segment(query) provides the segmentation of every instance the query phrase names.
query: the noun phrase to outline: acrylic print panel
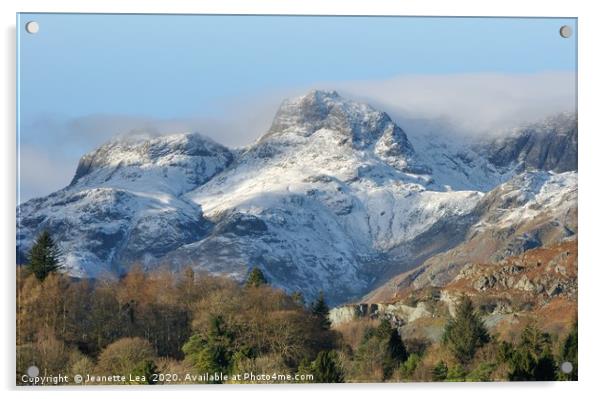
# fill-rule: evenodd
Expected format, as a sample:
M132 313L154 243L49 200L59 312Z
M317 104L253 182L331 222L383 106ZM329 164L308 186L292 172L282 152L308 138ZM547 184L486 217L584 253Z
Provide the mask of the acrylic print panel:
M18 15L18 147L16 384L23 385L302 383L436 381L577 380L577 196L576 19L551 18L493 18L22 14Z

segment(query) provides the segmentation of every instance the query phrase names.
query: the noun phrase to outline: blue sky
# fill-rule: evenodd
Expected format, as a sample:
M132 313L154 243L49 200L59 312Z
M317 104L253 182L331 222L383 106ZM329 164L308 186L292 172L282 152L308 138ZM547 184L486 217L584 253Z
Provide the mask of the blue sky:
M159 126L158 130L196 126L210 130L202 132L229 145L241 145L252 141L269 121L270 115L280 98L312 87L337 88L362 96L365 91L373 101L395 107L397 99L379 87L394 87L385 82L394 79L406 79L400 89L411 86L407 79L417 75L421 87L428 87L430 80L445 77L446 83L436 85L457 91L453 83L475 76L488 76L491 81L499 81L499 76L520 77L516 87L517 93L533 80L536 90L548 90L551 82L558 86L558 98L574 90L567 79L558 79L556 73L571 77L576 71L576 35L569 39L562 39L557 32L561 25L577 26L574 19L426 18L398 17L311 17L39 14L20 14L18 19L19 53L19 119L22 154L21 171L21 200L50 193L70 180L78 157L122 130L143 129ZM53 177L36 181L33 164L28 157L45 162ZM40 30L35 36L24 32L24 24L31 19L39 22ZM229 119L239 117L249 128L244 132ZM489 83L489 98L500 90ZM546 97L554 97L556 92L546 93Z

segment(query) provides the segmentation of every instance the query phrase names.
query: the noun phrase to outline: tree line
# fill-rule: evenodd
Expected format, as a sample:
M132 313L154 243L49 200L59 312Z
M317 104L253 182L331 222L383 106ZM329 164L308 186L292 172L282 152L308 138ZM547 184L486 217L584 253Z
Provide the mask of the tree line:
M137 266L120 279L93 280L75 279L61 273L60 256L50 235L42 233L32 248L28 265L17 269L17 382L31 364L38 366L43 375L71 374L130 374L148 376L143 383L152 383L150 376L158 372L169 374L197 373L312 374L314 382L397 381L461 381L577 379L577 323L566 337L555 338L531 325L526 327L517 342L506 342L489 333L469 298L462 298L454 317L450 317L440 342L404 340L397 329L387 320L359 320L355 321L357 340L338 328L333 328L328 317L329 309L323 295L308 303L299 292L288 294L271 286L259 268L252 268L244 284L229 279L196 272L189 268L176 272L165 269L148 272ZM561 372L562 362L570 362L573 368L569 373Z

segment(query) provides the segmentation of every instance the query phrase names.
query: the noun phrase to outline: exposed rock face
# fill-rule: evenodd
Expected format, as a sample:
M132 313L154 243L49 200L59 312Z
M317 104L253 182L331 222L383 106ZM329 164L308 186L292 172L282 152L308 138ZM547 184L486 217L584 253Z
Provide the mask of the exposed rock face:
M292 133L307 137L322 129L337 131L350 139L350 143L356 148L365 149L374 145L377 141L382 140L381 144L382 150L390 155L405 156L414 156L414 150L405 133L397 126L393 122L386 113L378 111L368 105L347 100L342 98L334 91L319 91L315 90L302 97L284 101L277 113L270 129L263 139L293 132Z
M337 325L361 318L375 318L379 316L379 304L357 304L355 305L345 305L332 309L329 313L329 318L332 324L336 326Z
M430 169L425 165L418 164L414 161L415 151L403 130L394 123L386 113L378 111L368 105L347 100L340 97L336 91L321 91L315 90L304 96L284 101L277 113L270 129L260 141L267 141L272 138L290 134L308 137L319 131L326 130L338 132L341 136L339 144L350 146L354 149L371 151L391 165L401 170L416 173L429 173Z
M425 317L432 317L433 314L427 308L425 302L421 302L414 306L409 306L402 303L388 304L367 304L345 305L332 309L329 314L329 319L334 326L362 318L384 318L389 320L395 325L399 327Z
M463 266L452 280L438 287L425 287L403 292L389 302L354 305L346 305L332 309L330 313L331 321L335 327L362 318L384 318L392 321L402 332L406 338L424 338L435 340L440 338L447 319L455 314L457 304L463 296L468 296L481 313L486 325L491 331L507 335L517 334L529 321L538 320L538 325L559 334L569 328L572 319L576 317L577 295L577 241L569 239L548 247L529 250L518 256L510 257L496 263L471 263ZM362 309L371 309L368 313Z
M527 164L548 140L533 139L512 158L503 150L480 153L470 143L432 147L422 145L420 154L402 129L385 114L365 104L348 100L331 91L313 91L304 96L283 102L269 131L253 145L235 152L197 134L180 134L148 139L116 139L81 158L71 185L44 198L33 199L18 207L17 252L22 263L36 235L43 229L51 230L65 256L64 262L70 274L81 276L121 275L137 262L150 269L165 264L177 269L186 266L243 280L250 267L259 266L273 285L303 292L309 300L323 290L332 304L360 297L397 274L419 266L400 283L417 287L448 283L467 262L501 259L576 234L576 172L521 171L517 163ZM571 164L558 153L537 164L543 168ZM550 125L549 137L570 134L569 121ZM545 133L541 127L531 136ZM460 252L475 255L463 258Z
M518 129L511 136L501 138L495 141L487 148L489 161L494 165L500 167L506 167L516 163L523 169L529 169L548 170L558 172L577 171L577 126L576 115L567 113L558 115L543 122Z

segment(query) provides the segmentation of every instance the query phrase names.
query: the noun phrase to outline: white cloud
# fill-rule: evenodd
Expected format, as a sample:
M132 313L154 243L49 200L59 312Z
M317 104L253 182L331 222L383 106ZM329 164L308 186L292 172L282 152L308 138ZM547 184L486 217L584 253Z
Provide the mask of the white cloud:
M484 73L474 74L401 76L389 79L374 81L345 82L337 85L341 92L370 102L373 106L386 110L394 119L415 118L445 120L457 130L477 134L493 133L527 122L539 120L554 113L568 111L576 111L576 74L568 72L553 72L532 74L504 74Z
M301 95L311 89L337 89L341 95L367 102L377 108L385 111L407 131L416 134L424 119L437 121L432 126L448 131L481 135L490 134L527 122L541 119L556 112L575 111L576 98L575 75L569 71L531 74L500 74L488 73L445 75L405 75L382 80L331 82L316 83L311 86L278 89L252 96L216 101L218 111L210 117L194 117L164 119L142 116L118 115L93 115L71 119L55 116L38 119L31 124L22 126L21 169L22 200L47 194L66 185L73 175L79 157L115 136L141 132L153 135L191 131L199 132L227 146L234 147L250 144L267 131L280 103L284 98Z

